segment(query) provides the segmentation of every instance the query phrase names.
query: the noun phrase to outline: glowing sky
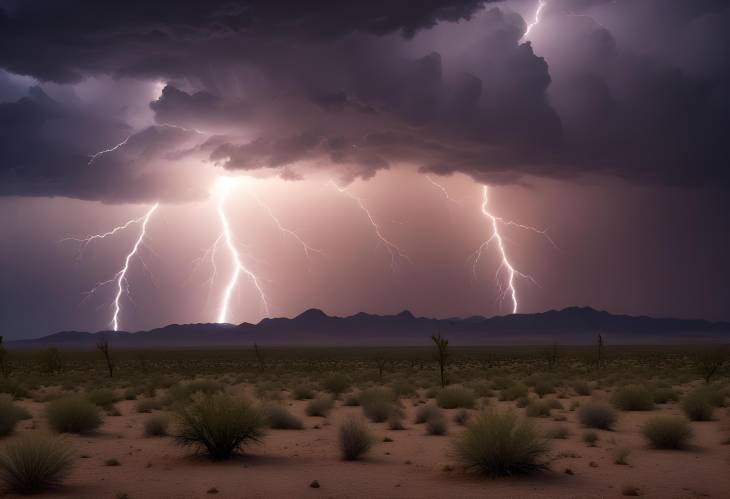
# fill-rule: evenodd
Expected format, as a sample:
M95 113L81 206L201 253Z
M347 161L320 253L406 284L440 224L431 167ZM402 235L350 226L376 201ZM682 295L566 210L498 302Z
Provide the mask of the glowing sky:
M117 301L121 330L139 330L175 322L256 321L267 315L291 317L312 306L340 316L357 312L396 313L406 308L418 315L438 317L509 313L515 310L502 251L513 268L521 313L584 304L616 312L729 320L728 259L730 75L727 2L705 0L694 2L567 0L490 2L434 0L414 9L412 3L395 1L350 5L325 2L185 2L126 2L104 7L95 2L0 1L0 323L0 334L15 339L65 329L96 330L109 327ZM87 243L75 241L141 219L158 203L140 240L141 222ZM488 209L501 231L474 264L474 254L493 233L492 219L482 213L484 186L488 186Z

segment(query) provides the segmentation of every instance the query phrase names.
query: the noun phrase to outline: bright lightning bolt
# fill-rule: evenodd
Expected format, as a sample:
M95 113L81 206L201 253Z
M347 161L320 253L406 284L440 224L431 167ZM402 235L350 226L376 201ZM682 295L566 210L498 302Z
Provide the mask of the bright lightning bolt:
M103 150L97 152L92 155L91 156L89 161L86 165L91 166L96 159L101 156L115 151L120 148L127 144L127 143L133 135L130 135L121 142L117 144L110 148Z
M238 283L241 273L245 274L249 277L259 293L260 299L265 309L266 315L270 316L269 304L265 294L256 275L244 266L237 248L236 247L225 209L225 205L231 186L231 180L222 178L219 183L220 193L217 205L217 212L220 220L223 233L222 236L230 253L233 269L229 282L225 289L219 311L217 323L226 323L228 318L231 296Z
M145 218L144 216L138 218L129 220L122 225L116 227L109 231L99 234L95 234L82 238L74 238L70 237L59 240L61 242L72 241L80 243L78 257L80 258L84 250L91 242L109 237L128 228L132 225L142 222Z
M452 198L451 197L448 192L446 188L441 184L437 182L431 177L427 175L425 177L430 184L431 182L431 184L442 192L447 200L456 204L458 205L462 204L460 202Z
M330 180L331 185L337 190L351 199L356 202L360 209L364 212L373 228L376 236L383 244L390 255L391 259L391 269L394 271L397 265L397 259L400 258L407 261L408 263L412 263L408 255L404 253L402 249L384 236L379 225L374 218L362 199L356 196L344 188L339 187L334 181Z
M546 0L538 0L538 4L533 21L527 24L526 29L523 35L520 40L521 41L526 40L531 30L537 25L541 22L541 14L543 10L546 5Z

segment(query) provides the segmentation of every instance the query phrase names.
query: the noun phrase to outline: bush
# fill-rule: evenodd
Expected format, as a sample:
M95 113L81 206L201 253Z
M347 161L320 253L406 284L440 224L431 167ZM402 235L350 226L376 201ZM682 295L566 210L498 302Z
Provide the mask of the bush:
M369 419L374 422L384 422L394 412L400 412L396 404L396 396L394 392L387 388L371 388L360 392L358 399L365 415Z
M612 429L617 419L617 413L612 407L607 404L596 402L589 402L580 406L577 413L580 423L587 427L608 430Z
M654 399L654 403L660 404L664 404L673 401L677 401L679 398L679 394L675 389L668 387L659 387L654 390L653 395Z
M541 400L534 400L527 405L526 410L526 415L530 417L550 417L551 410L550 406L547 401Z
M599 439L598 433L592 430L588 430L583 433L583 441L587 444L592 447L594 447Z
M466 409L461 409L453 416L453 421L459 425L465 425L471 417L471 413Z
M613 456L614 464L621 465L627 465L628 461L627 459L631 452L629 448L625 447L617 447L613 452Z
M162 408L162 404L161 401L155 398L144 398L146 399L139 400L136 405L136 411L139 413L149 413L153 410L158 410Z
M337 397L348 390L350 386L350 379L346 376L342 374L332 374L323 379L321 385L323 390L327 391L333 394L333 396Z
M366 454L375 442L375 440L363 422L354 418L349 418L343 422L339 428L339 442L342 455L345 460L355 460L359 459Z
M687 420L685 418L673 416L656 416L647 421L642 427L642 433L655 448L664 449L680 449L685 447L692 434L692 431Z
M413 384L406 380L397 380L392 383L392 389L395 394L398 398L407 397L413 397L416 393L416 388Z
M464 408L473 408L475 400L473 392L463 387L454 386L442 389L436 396L437 406L445 409Z
M7 444L0 454L0 479L4 484L7 490L23 494L30 494L42 492L59 486L68 475L74 463L73 451L62 439L35 435L26 435L13 442Z
M435 406L431 405L425 405L418 408L416 413L415 420L415 424L421 424L427 422L431 417L441 415L441 411Z
M13 379L8 377L0 378L0 394L7 394L11 395L15 399L19 399L24 398L28 396L28 392L25 386Z
M441 412L436 415L432 415L426 422L426 434L431 435L439 436L447 434L448 430L448 425L446 419Z
M503 476L530 472L545 466L541 461L549 449L546 439L541 438L529 420L520 419L513 413L486 412L482 414L469 424L464 432L455 437L453 445L457 458L467 470L490 476Z
M535 384L534 389L535 393L541 398L550 393L555 393L555 389L552 384L546 381L539 381Z
M654 407L654 398L652 393L647 389L641 386L633 385L621 388L614 393L612 400L613 404L620 409L627 411L641 411L652 410Z
M514 384L500 391L500 400L505 401L513 401L517 399L522 397L526 397L528 393L528 387L524 385L520 384Z
M31 416L25 409L13 403L11 398L8 396L2 396L0 399L0 436L7 436L13 432L18 422L23 419L27 419Z
M88 392L86 396L88 400L97 406L105 408L111 407L117 400L116 394L112 390L105 388L93 390Z
M546 438L553 439L567 439L570 434L569 429L564 425L556 425L546 429L545 434Z
M264 414L270 428L275 429L302 429L303 425L302 420L290 413L285 407L278 405L272 405L264 408Z
M206 395L211 395L223 391L224 385L216 381L205 379L201 379L183 383L177 384L170 387L167 394L172 402L185 403L191 400L194 394L200 393Z
M494 396L494 393L490 384L485 381L480 381L482 382L477 382L470 385L470 387L476 396L481 398L485 398Z
M399 413L392 413L388 419L388 429L393 430L401 430L405 429L403 422L402 415Z
M56 431L60 433L86 433L95 430L101 425L102 421L96 406L84 398L74 397L68 397L55 400L49 403L47 409L47 416L50 426Z
M318 399L314 399L309 402L306 407L306 414L310 416L326 417L329 412L333 406L333 400L329 398L320 398Z
M308 400L314 398L314 391L310 386L306 385L299 385L294 388L292 392L292 398L296 400Z
M693 421L708 421L712 419L714 410L711 400L706 391L700 389L690 393L684 397L681 403L682 410L689 419Z
M259 442L263 435L262 429L265 424L264 418L260 411L245 398L235 398L229 394L222 392L210 395L198 394L193 397L191 403L185 406L179 406L176 413L179 427L175 438L180 445L197 447L195 449L205 451L211 458L216 460L227 459L233 454L242 450L244 446L252 442Z
M167 432L169 424L169 420L166 416L160 415L154 415L147 418L144 423L144 434L148 437L163 436L167 435Z
M580 380L573 383L572 387L576 394L582 396L586 396L591 394L592 389L588 382Z

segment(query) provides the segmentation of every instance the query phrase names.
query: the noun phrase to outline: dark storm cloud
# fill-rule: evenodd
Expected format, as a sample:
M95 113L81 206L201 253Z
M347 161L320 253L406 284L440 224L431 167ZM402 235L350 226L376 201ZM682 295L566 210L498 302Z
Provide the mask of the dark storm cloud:
M478 1L410 2L124 2L113 8L98 2L0 2L0 66L10 71L60 83L77 82L87 76L107 74L168 82L161 96L150 106L157 124L182 126L197 140L201 131L209 140L184 144L160 134L140 137L170 149L155 156L128 156L135 148L108 155L91 174L83 171L88 153L114 141L100 139L83 149L72 141L55 141L47 132L53 107L20 101L3 105L3 127L17 119L1 169L4 193L66 195L119 201L161 195L173 200L196 197L195 175L173 169L172 160L210 161L229 170L268 169L294 179L308 168L328 168L345 181L405 162L435 173L464 172L484 182L515 182L527 174L566 178L599 171L640 182L728 187L730 179L726 166L730 147L725 137L730 126L729 9L727 2L704 0L694 2L570 0L549 0L541 23L531 32L532 43L521 40L526 24L512 9L534 13L533 2L507 2L494 8Z

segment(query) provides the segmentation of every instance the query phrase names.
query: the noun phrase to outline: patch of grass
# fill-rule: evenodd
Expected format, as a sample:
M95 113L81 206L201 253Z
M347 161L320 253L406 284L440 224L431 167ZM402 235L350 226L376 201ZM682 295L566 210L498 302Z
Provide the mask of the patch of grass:
M550 417L551 409L549 404L544 400L533 400L527 405L526 410L526 415L529 417Z
M180 383L169 387L167 394L170 399L173 403L185 403L191 400L194 395L199 393L206 395L211 395L220 392L224 390L224 385L221 383L213 380L205 379L199 379L184 383Z
M577 413L580 423L587 427L608 430L612 429L616 422L618 416L616 411L608 404L597 402L589 402L580 406Z
M713 419L714 408L711 399L706 390L698 389L688 394L682 399L681 404L682 410L689 419L693 421L709 421Z
M333 400L330 398L317 398L309 401L306 407L306 414L309 416L326 417L332 408L334 404Z
M416 387L410 382L406 380L397 380L392 383L391 387L393 391L398 398L411 397L416 395Z
M582 396L587 396L592 393L592 389L589 383L583 380L578 380L573 383L572 387L576 394Z
M392 413L388 418L387 425L388 429L393 430L404 430L405 428L403 424L403 416L399 413Z
M621 410L630 411L645 411L654 409L654 398L652 393L645 387L637 385L629 385L619 389L612 395L612 403Z
M343 458L346 460L357 460L362 458L370 449L375 442L375 439L367 428L364 422L355 418L348 418L340 426L338 432L340 450Z
M467 470L490 476L503 476L530 472L546 466L542 460L548 452L549 447L547 441L539 435L533 424L527 420L519 418L513 413L486 412L480 415L467 425L467 429L454 438L453 446L457 459Z
M60 433L74 433L79 434L91 432L99 427L103 423L96 405L83 398L77 397L68 397L55 400L48 404L46 412L48 421L52 429Z
M470 390L463 387L455 386L442 389L436 396L437 406L445 409L464 408L473 408L475 401L474 393Z
M31 494L43 492L60 486L71 470L75 461L73 449L62 439L55 437L47 437L36 435L25 435L7 444L0 454L0 480L4 485L6 490L22 494Z
M154 437L163 436L167 435L168 431L169 421L168 417L158 414L159 415L154 415L147 418L144 423L144 432L145 436L150 437Z
M178 406L176 413L178 428L175 438L178 444L185 446L192 446L205 453L214 460L226 459L235 453L240 452L248 444L261 441L265 420L261 412L245 398L236 398L224 392L208 395L200 394L193 396L190 404Z
M367 418L374 422L385 422L391 414L400 411L396 404L397 399L395 394L390 388L371 388L361 391L358 398L364 414Z
M303 423L301 419L292 414L284 407L280 405L271 405L264 408L264 414L267 422L270 428L275 429L298 430L303 428Z
M657 416L648 420L642 427L642 433L652 446L659 449L681 449L685 447L692 435L692 431L688 421L685 418L673 416Z

